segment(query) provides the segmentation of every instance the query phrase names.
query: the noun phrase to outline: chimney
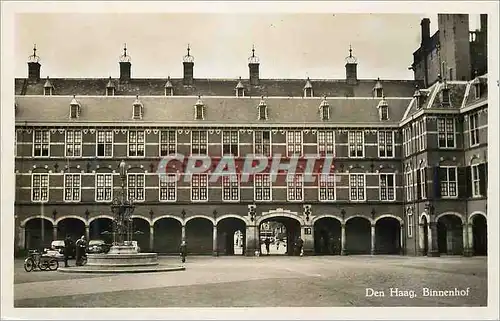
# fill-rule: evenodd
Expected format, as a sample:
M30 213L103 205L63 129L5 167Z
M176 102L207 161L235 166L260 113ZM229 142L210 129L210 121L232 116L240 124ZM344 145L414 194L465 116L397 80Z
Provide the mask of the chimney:
M426 46L430 38L430 20L429 18L425 18L421 20L421 44L422 46Z
M40 74L41 64L39 63L40 57L36 55L36 43L33 48L33 55L29 56L28 61L28 80L31 82L38 82L40 79Z
M347 84L354 85L358 84L357 83L357 58L352 55L352 48L351 45L349 51L349 55L350 56L346 57L346 66L345 64L346 72L346 80Z
M130 63L131 58L127 53L126 43L125 45L124 43L124 52L122 56L120 58L120 81L129 81L131 78L131 61Z
M253 46L252 49L252 55L248 59L249 72L249 76L250 84L253 86L258 86L259 84L259 58L255 56L255 50Z
M187 51L187 55L183 57L183 62L184 72L183 81L184 85L190 86L193 84L194 76L193 78L194 64L194 57L190 55L190 48L188 44Z

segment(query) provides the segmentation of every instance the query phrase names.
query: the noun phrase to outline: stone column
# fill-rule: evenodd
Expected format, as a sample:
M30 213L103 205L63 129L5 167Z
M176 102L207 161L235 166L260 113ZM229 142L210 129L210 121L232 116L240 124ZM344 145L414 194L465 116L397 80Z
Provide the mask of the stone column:
M418 235L419 239L419 245L418 252L420 256L424 256L428 254L426 253L425 252L425 243L429 241L427 240L425 240L425 227L423 223L420 223L419 226L419 231Z
M404 228L404 224L400 224L400 255L404 255L406 251L405 250L405 244L404 240L405 240Z
M247 256L254 256L259 244L258 239L258 235L256 235L257 231L257 226L253 225L247 225L246 229L245 254Z
M18 247L20 250L24 250L26 248L25 237L26 233L25 228L26 227L23 226L19 227Z
M150 226L150 238L149 243L150 251L154 251L154 226Z
M464 235L464 237L467 236L467 243L463 243L467 245L467 256L473 256L474 254L474 247L473 230L473 226L471 223L467 223L463 225ZM465 246L464 244L464 248L465 250Z
M347 255L346 246L346 226L344 222L342 223L341 224L341 255Z
M214 225L213 228L213 256L218 256L218 248L217 231L217 225Z
M375 226L377 226L373 223L372 222L371 229L371 249L370 254L373 255L375 254L376 235L375 234L376 231Z
M301 228L301 236L304 242L303 247L304 256L309 255L314 255L314 234L313 227L311 226L306 225ZM306 231L311 233L307 234Z
M428 256L436 257L440 256L438 245L438 240L437 223L435 222L431 222L427 225L429 226L429 231L428 235L429 241L429 249Z
M185 225L182 225L181 230L181 240L186 240L186 229Z
M53 226L53 233L52 238L53 240L57 240L58 238L58 231L57 224Z
M446 241L447 245L446 250L447 255L453 255L454 253L454 243L455 243L453 238L454 234L453 226L450 225L452 224L448 224L447 226L446 224Z
M89 225L86 225L85 228L85 237L88 242L90 239L90 229Z

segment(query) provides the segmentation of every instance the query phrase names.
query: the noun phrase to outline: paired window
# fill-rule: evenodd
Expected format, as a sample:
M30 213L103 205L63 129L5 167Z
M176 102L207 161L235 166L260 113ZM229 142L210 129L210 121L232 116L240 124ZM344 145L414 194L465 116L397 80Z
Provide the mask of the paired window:
M236 175L226 175L222 176L222 200L225 201L239 201L239 187L238 176Z
M349 157L354 158L359 158L364 157L364 135L363 131L349 131L348 137L349 151Z
M254 179L254 195L255 201L270 201L272 196L271 193L271 184L270 175L268 174L255 174Z
M162 174L164 175L159 175L159 195L160 201L176 201L176 193L177 175L175 174Z
M473 197L477 197L481 196L480 179L480 170L479 164L475 165L472 165L471 168L472 189L472 195Z
M33 140L33 156L36 157L48 157L49 155L50 139L50 131L46 130L36 130L34 131Z
M394 201L395 199L395 175L393 174L380 174L379 176L380 200L385 201Z
M439 118L438 121L438 146L441 148L455 148L456 143L455 142L455 120L452 118Z
M208 199L208 178L207 174L192 174L191 179L191 200L194 201L207 201Z
M425 142L424 138L425 128L425 122L423 118L416 123L416 149L419 151L423 151L425 148Z
M478 125L479 121L479 117L478 113L473 113L468 116L469 118L469 128L470 142L470 146L474 146L478 144L479 144L479 130Z
M406 195L406 198L408 202L411 202L413 199L413 173L411 169L411 167L405 174Z
M318 131L317 134L318 154L321 155L334 155L335 153L335 135L334 131Z
M65 147L66 157L81 157L82 155L82 132L78 130L67 130L66 133L66 140L65 142L66 148Z
M424 167L420 167L422 168L417 169L417 199L425 199L426 197L426 185L427 187L426 178L426 168Z
M409 126L403 129L403 147L406 158L407 157L411 155L411 129Z
M319 200L322 201L334 201L336 196L335 195L335 176L334 174L330 174L326 175L320 174L319 177Z
M64 201L69 202L79 202L81 198L81 174L64 174Z
M129 131L128 134L128 156L131 157L144 157L145 155L145 132L143 131Z
M32 201L35 202L47 202L48 200L49 186L49 175L47 174L32 174Z
M302 132L300 131L288 131L287 134L287 155L290 156L300 156L302 153Z
M95 197L96 201L111 201L112 199L113 185L113 178L112 174L96 174L96 184Z
M303 199L303 178L302 174L297 174L293 175L287 175L287 200L290 201L302 201Z
M176 131L174 130L170 130L166 131L161 131L160 134L160 156L165 156L176 153Z
M413 217L413 212L411 208L408 208L407 213L407 232L408 238L412 238L413 236L414 223L413 222L414 218Z
M271 132L269 131L254 131L254 154L259 155L270 157L271 155Z
M191 131L191 153L194 155L206 155L207 153L207 144L208 146L207 137L207 131Z
M379 157L384 158L390 158L394 157L394 138L393 131L379 131L378 134L379 156Z
M350 186L350 200L353 201L363 201L366 199L365 190L365 175L363 174L349 174Z
M441 196L450 198L458 196L457 191L457 167L440 167L439 170L440 180L440 184Z
M140 173L138 174L128 174L127 177L127 182L128 198L129 200L140 201L144 201L145 199L145 175Z
M97 157L112 157L113 155L113 131L109 130L110 131L97 131Z
M222 134L222 149L223 155L229 155L238 156L238 131L223 131Z

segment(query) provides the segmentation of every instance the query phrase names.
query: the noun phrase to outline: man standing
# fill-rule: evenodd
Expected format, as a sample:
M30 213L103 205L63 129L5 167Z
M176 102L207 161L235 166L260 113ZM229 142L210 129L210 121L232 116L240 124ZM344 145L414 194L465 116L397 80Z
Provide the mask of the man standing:
M64 242L64 265L65 267L69 267L68 260L71 253L72 245L72 241L70 235L68 234L65 239Z
M85 236L83 236L79 239L78 239L75 245L76 245L76 264L77 266L81 266L82 264L82 258L85 254L86 247L86 243Z
M302 252L303 244L304 243L300 236L299 235L296 242L297 254L297 255L302 256Z
M180 247L180 252L182 263L185 263L187 254L187 245L185 240L182 240Z
M268 256L270 253L270 245L271 241L270 241L269 237L266 237L265 241L264 241L267 254Z

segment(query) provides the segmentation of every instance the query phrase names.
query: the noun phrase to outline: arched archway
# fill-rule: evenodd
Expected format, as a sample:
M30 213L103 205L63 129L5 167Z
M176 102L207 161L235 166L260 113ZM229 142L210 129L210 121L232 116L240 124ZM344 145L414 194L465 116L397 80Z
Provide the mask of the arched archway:
M400 239L401 227L401 222L393 217L384 217L377 220L375 227L375 254L399 254L401 249Z
M476 214L472 219L472 224L473 240L472 244L473 248L473 255L480 256L487 256L487 222L486 217L480 214Z
M132 240L137 241L139 247L141 252L151 251L150 246L150 226L149 221L143 218L139 217L132 218L133 222L132 234Z
M463 255L463 235L462 222L460 217L456 215L452 214L445 214L439 216L437 221L438 243L438 249L440 253L451 255Z
M371 250L371 223L369 219L364 217L354 217L346 220L346 240L345 244L346 246L346 250L348 254L370 254Z
M207 218L201 217L194 217L196 218L189 219L186 223L185 230L186 228L186 236L187 248L188 254L213 254L213 222Z
M154 232L154 246L153 250L158 253L163 254L172 254L179 255L179 247L181 243L182 239L182 226L180 222L176 219L168 217L164 217L166 218L161 218L155 221L153 226Z
M108 217L100 217L92 220L89 225L89 236L91 240L103 240L110 245L113 241L113 220Z
M314 222L314 237L315 255L340 255L341 251L341 223L338 219L331 217L324 217L319 219Z
M70 236L73 241L75 241L81 237L81 236L85 236L85 224L83 220L77 218L71 217L66 217L68 218L63 218L57 222L58 238L59 240L63 240L66 236Z
M297 255L300 253L295 253L294 245L299 236L301 236L301 224L299 220L292 216L288 215L284 216L276 215L270 215L258 221L258 237L257 239L258 245L257 249L263 254L267 254L265 242L267 237L270 243L269 246L269 254L288 255Z
M53 223L49 219L40 217L36 217L25 221L24 228L25 226L25 249L37 249L48 248L53 240Z
M231 217L227 217L218 221L217 226L217 250L219 254L226 255L244 254L243 248L245 244L244 240L246 235L246 225L245 221L241 218Z

